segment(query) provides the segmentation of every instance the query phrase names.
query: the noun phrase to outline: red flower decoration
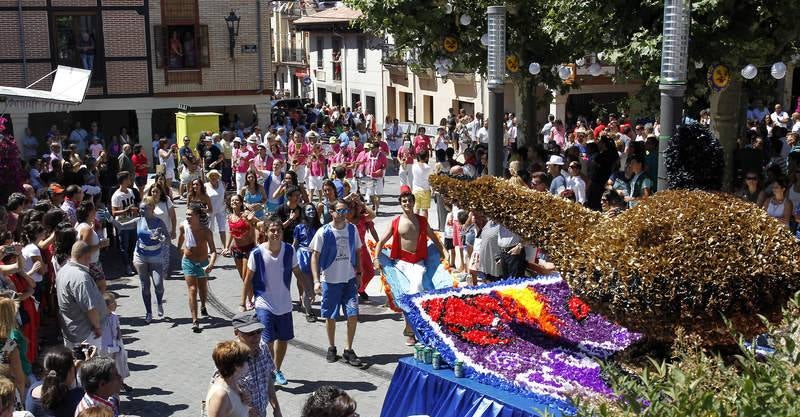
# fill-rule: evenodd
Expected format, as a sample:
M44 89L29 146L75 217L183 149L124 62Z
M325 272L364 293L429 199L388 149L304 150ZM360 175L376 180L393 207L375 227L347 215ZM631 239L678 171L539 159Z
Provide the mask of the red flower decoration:
M441 299L433 299L425 301L422 306L431 319L463 340L476 345L483 346L494 344L506 344L512 342L509 338L501 335L501 333L513 319L499 304L498 300L488 295L483 294L474 296L460 297L449 297Z
M568 307L572 314L575 319L579 321L583 320L589 315L590 309L588 305L577 297L573 296L568 300Z

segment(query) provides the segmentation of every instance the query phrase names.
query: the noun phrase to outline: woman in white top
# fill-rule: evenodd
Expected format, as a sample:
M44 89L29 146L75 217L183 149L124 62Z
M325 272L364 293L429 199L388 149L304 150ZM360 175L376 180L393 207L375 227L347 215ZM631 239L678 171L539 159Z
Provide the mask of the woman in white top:
M107 247L109 243L108 239L101 239L95 230L94 224L95 220L96 212L94 205L91 201L82 201L76 212L78 222L75 227L78 234L78 239L82 240L88 244L92 250L91 255L89 268L100 292L105 292L106 286L106 280L99 258L100 249Z
M174 240L176 236L176 230L177 224L175 207L171 197L166 193L169 193L170 189L165 180L163 174L157 174L154 182L147 190L145 194L153 197L156 202L154 212L155 216L162 220L170 234L170 240Z
M224 341L217 344L212 355L218 373L215 377L209 389L205 400L207 417L248 417L249 409L242 397L242 393L239 388L239 382L241 378L247 371L246 365L252 352L243 342L235 341Z
M572 190L576 198L576 202L583 204L586 202L586 184L581 175L581 167L580 163L576 161L571 161L568 167L568 174L566 180L566 188Z
M47 272L47 266L44 264L39 243L45 240L46 236L45 230L42 224L36 220L23 226L22 243L26 245L22 249L21 253L23 260L24 270L31 279L39 286L43 278L43 274Z
M775 180L773 186L773 196L763 202L763 207L771 217L774 217L788 227L793 211L792 202L787 197L788 180L782 179Z
M177 150L177 145L169 146L166 138L160 138L158 145L158 153L159 165L164 167L163 172L170 185L175 180L175 154Z
M218 231L221 241L220 248L224 247L226 240L226 233L228 230L226 215L225 198L225 185L221 180L221 173L217 170L212 169L207 173L208 182L205 183L206 193L211 201L211 212L209 226L212 232Z

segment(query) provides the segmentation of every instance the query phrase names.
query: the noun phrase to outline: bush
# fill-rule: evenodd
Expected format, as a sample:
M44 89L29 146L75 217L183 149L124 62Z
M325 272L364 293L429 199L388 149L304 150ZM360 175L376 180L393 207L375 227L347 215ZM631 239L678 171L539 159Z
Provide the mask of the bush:
M784 322L778 326L767 324L775 346L775 354L763 356L746 346L744 337L738 336L738 354L725 356L703 350L698 341L688 337L677 337L673 357L670 361L658 361L650 359L650 365L632 374L624 372L615 364L605 364L604 369L618 398L605 401L575 398L579 416L631 416L675 417L696 416L712 416L775 417L800 415L800 350L797 345L800 332L800 294L799 292L784 310Z

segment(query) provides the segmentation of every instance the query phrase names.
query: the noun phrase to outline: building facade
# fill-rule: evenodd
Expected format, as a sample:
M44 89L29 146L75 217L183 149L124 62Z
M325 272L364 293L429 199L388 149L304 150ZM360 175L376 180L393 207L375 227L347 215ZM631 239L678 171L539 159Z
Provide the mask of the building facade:
M307 9L306 3L299 1L279 3L274 9L271 20L272 36L272 46L271 57L273 64L274 89L276 96L285 98L310 97L312 89L303 84L303 79L308 75L309 69L307 49L307 34L301 31L297 31L294 26L294 21L308 14L308 10L315 11L311 6Z
M21 0L0 0L0 34L6 43L0 59L0 70L4 75L3 85L25 87L54 70L58 64L93 70L85 102L65 112L53 112L44 104L21 105L10 104L7 110L16 136L29 126L45 150L44 135L54 125L67 136L77 122L88 131L90 123L97 123L106 141L124 128L149 150L153 135L168 136L175 133L175 115L179 105L195 111L215 111L226 115L227 119L249 124L256 115L264 115L264 124L269 120L269 97L272 92L272 64L269 56L271 7L269 2L240 0L222 2L195 0ZM232 26L238 35L231 36L226 19L232 12L240 20ZM50 89L50 80L46 78L31 88Z

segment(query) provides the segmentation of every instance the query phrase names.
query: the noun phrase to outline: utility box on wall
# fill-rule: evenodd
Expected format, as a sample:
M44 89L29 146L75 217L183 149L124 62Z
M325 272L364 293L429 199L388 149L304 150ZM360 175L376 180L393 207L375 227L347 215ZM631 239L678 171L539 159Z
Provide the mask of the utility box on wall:
M222 114L210 112L199 112L193 113L179 112L175 114L176 120L176 132L177 142L179 146L183 146L183 137L188 136L191 140L190 144L191 149L195 149L200 139L200 134L204 132L219 132L219 119Z

